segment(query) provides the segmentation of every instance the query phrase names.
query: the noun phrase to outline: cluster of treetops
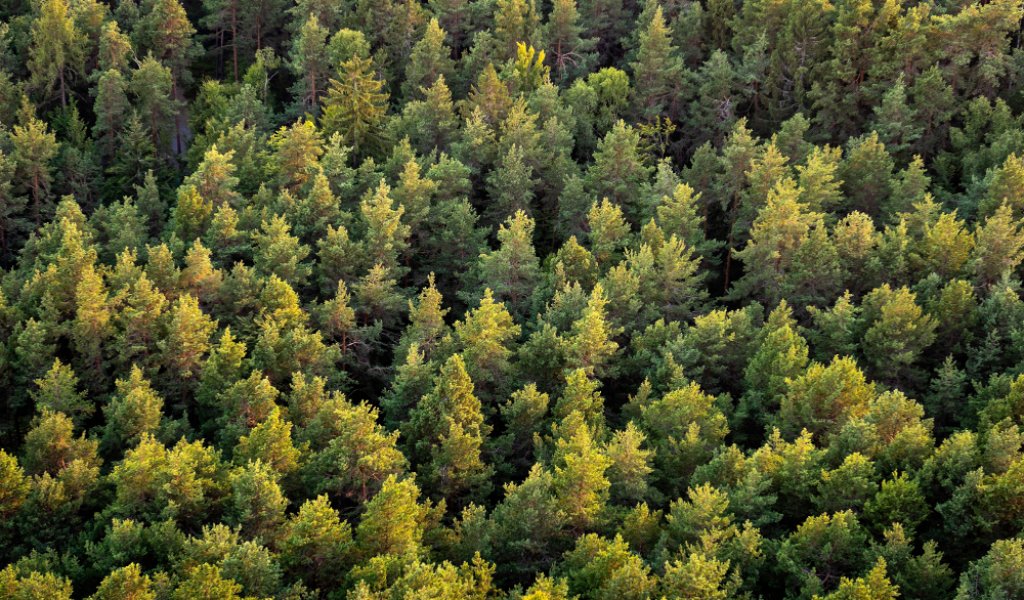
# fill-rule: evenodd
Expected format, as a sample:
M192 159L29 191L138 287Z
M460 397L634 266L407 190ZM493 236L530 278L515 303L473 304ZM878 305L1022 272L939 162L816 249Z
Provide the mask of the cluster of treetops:
M0 11L0 600L460 599L497 600L1024 599L1024 87L1021 0L586 0L141 0L6 0Z

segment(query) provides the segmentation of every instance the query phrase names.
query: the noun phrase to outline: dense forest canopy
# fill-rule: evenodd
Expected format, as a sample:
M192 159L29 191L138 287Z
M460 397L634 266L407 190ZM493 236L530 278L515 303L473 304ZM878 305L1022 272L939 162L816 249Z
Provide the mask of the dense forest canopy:
M464 599L493 600L1021 599L1024 592L1024 63L1022 0L3 0L0 14L0 600Z

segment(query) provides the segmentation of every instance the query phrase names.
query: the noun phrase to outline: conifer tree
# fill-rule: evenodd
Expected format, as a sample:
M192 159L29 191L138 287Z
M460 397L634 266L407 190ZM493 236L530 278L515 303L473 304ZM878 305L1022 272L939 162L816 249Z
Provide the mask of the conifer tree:
M588 168L585 179L588 190L597 198L606 197L623 208L626 214L634 223L638 222L643 209L640 204L642 186L647 183L651 170L645 163L639 151L640 138L636 131L622 121L618 121L611 130L598 144L594 157L594 163Z
M1010 206L1004 204L981 224L977 226L974 233L975 241L973 264L977 280L981 285L992 285L1005 273L1016 268L1024 257L1024 239L1021 234L1020 220L1014 219Z
M325 100L321 124L325 133L340 133L345 143L353 147L354 153L358 156L374 155L384 149L382 124L387 110L388 94L383 91L384 84L371 70L372 60L353 57L340 66L339 79L331 79Z
M163 362L172 377L181 382L186 382L198 376L202 359L210 347L209 339L216 327L216 323L201 311L196 298L190 295L185 295L178 298L170 309L167 336L161 345Z
M399 258L407 248L411 228L402 220L406 210L402 204L396 205L392 197L392 190L383 180L376 189L367 193L360 205L360 213L367 227L366 237L364 241L368 260L389 270L397 270L399 266Z
M425 467L425 485L441 498L458 501L464 493L479 499L488 494L492 469L482 461L481 451L489 430L485 424L480 402L474 394L474 387L460 355L456 354L446 361L434 381L433 389L424 396L410 413L409 422L402 428L407 438L415 441L411 447L412 453Z
M603 376L611 370L609 362L618 348L618 344L613 339L616 333L608 324L605 312L607 301L602 285L598 282L592 290L585 309L578 320L573 323L571 333L567 340L568 367L581 369L590 376Z
M59 98L62 106L67 106L71 93L70 87L73 79L83 68L83 35L77 28L68 3L64 0L47 0L39 6L39 15L32 24L31 37L32 42L29 52L28 66L32 76L31 81L32 87L42 92L43 98L49 100L56 94Z
M68 366L55 359L51 368L43 377L35 381L36 389L30 393L38 410L64 414L70 416L78 426L83 426L84 422L94 411L94 406L86 400L83 393L78 390L78 379L74 371Z
M93 134L100 146L103 156L110 158L114 155L117 141L121 134L129 111L129 102L126 94L127 88L127 83L119 70L112 69L103 73L98 80L94 111L96 115L96 123L93 129Z
M405 67L405 80L402 85L403 95L408 100L420 98L424 91L435 85L440 77L451 81L455 72L455 65L451 57L452 49L445 44L446 33L439 24L438 20L434 18L429 21L421 39L413 46L408 63Z
M108 337L112 334L111 319L111 309L108 294L102 276L91 267L87 267L83 272L75 290L75 316L72 326L72 337L84 372L90 373L89 381L91 389L100 389L102 385L101 379L104 373L104 349Z
M254 258L256 268L264 273L277 276L290 285L297 286L304 284L311 273L311 267L304 262L311 250L297 238L291 235L290 227L283 217L275 216L271 221L262 223L260 231L253 236L255 245Z
M662 8L658 5L645 31L639 34L639 46L635 62L631 65L633 70L635 86L634 110L642 118L648 120L665 113L671 118L677 115L678 86L683 74L683 64L672 41Z
M494 12L494 30L496 59L503 61L515 57L517 44L522 43L536 46L539 42L540 28L540 17L535 0L496 0Z
M380 490L366 505L366 510L356 530L357 548L361 556L368 557L383 555L390 555L398 557L414 555L421 551L426 519L429 514L429 507L418 503L420 491L414 480L408 478L400 480L394 476L390 476L384 482Z
M156 434L161 423L163 400L152 388L149 382L138 367L133 366L127 379L117 379L116 384L117 392L103 410L107 421L103 440L105 445L120 448L134 447L145 434Z
M32 108L27 99L23 97L20 115L20 124L13 127L9 138L13 149L11 154L15 164L15 174L22 182L22 186L31 199L31 214L36 226L41 225L44 217L48 217L52 207L50 201L50 189L52 181L51 162L57 153L59 146L55 136L44 122L37 119Z
M191 82L190 66L193 58L197 55L198 46L194 39L196 31L181 3L177 0L146 0L143 4L144 13L133 31L135 46L140 54L150 54L169 70L171 78L171 97L177 99L181 88ZM182 149L180 138L175 147Z
M320 100L327 90L327 83L331 69L327 61L326 45L329 31L323 27L315 14L311 14L303 23L294 40L290 51L288 65L296 78L296 84L291 93L299 100L301 110L317 115L320 110Z
M572 81L581 74L589 72L595 58L594 52L595 40L583 38L583 28L576 0L554 0L542 33L543 47L547 48L556 78L560 82Z
M282 565L286 571L299 577L310 585L327 587L339 571L346 569L352 561L352 529L330 505L326 496L321 495L304 503L296 514L289 518L281 544Z
M533 243L535 222L524 212L520 210L510 217L499 227L497 235L500 245L497 250L480 256L478 265L482 286L497 300L505 303L511 313L517 316L525 316L529 307L530 296L539 279L539 261Z
M132 73L129 87L136 100L140 119L147 128L153 148L162 154L166 154L177 134L176 129L168 126L174 124L177 111L177 103L174 97L174 81L172 71L149 54ZM174 137L168 130L175 131Z

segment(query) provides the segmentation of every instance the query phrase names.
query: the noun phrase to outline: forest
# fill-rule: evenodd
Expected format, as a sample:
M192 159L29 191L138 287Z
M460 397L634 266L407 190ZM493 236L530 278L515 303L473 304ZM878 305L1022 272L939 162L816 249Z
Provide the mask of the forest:
M1023 600L1024 573L1024 0L1 0L0 28L0 600Z

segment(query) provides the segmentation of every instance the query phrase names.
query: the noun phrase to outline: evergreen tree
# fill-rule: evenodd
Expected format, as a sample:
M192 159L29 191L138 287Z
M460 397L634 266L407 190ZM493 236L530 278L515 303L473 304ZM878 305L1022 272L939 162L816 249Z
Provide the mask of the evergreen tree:
M338 132L346 143L352 147L357 156L372 155L381 151L384 147L382 126L387 108L388 94L383 91L384 83L371 72L372 62L368 59L353 57L340 66L339 79L332 79L327 92L321 122L323 129L327 134Z
M677 48L672 44L671 35L666 22L662 8L658 6L645 30L639 34L639 46L635 62L631 65L633 70L636 96L633 102L635 112L643 119L650 120L662 114L666 114L671 118L678 116L678 107L679 83L683 75L683 64L677 53Z
M588 168L585 179L588 190L597 198L605 197L622 207L632 222L638 222L643 209L639 204L642 194L642 187L648 180L651 170L644 162L639 150L639 134L632 128L620 120L598 144L594 157L594 163Z
M288 65L297 80L291 94L297 98L301 110L311 112L315 115L319 113L321 97L326 93L327 83L331 68L327 60L326 48L329 31L323 27L315 14L310 14L297 33L290 50Z
M70 87L74 77L81 72L84 66L82 33L78 31L68 3L63 0L47 0L39 5L39 15L32 24L31 37L32 43L29 51L28 68L32 74L31 83L32 87L40 91L45 100L51 99L55 94L59 96L62 106L67 106L71 92Z
M433 389L424 396L410 413L409 420L402 430L408 439L416 441L410 447L412 456L425 466L425 485L437 495L456 502L465 494L479 499L488 493L492 469L482 461L481 450L490 429L485 425L480 402L474 394L474 387L460 355L456 354L446 361L434 381Z
M44 217L48 217L52 207L50 200L50 189L52 181L51 162L57 153L59 146L55 136L46 124L36 118L33 110L26 99L22 99L21 123L13 127L9 138L12 146L12 156L15 166L15 174L20 180L25 191L31 198L31 214L36 226L41 225Z
M550 61L555 72L556 78L559 82L568 82L589 71L595 59L594 51L595 40L582 37L584 30L575 0L554 0L542 32L543 46L549 50Z
M535 221L520 209L500 226L497 234L500 246L496 251L481 255L478 265L482 286L487 290L484 295L485 299L493 297L505 304L513 314L521 317L526 315L532 291L539 279L539 261L533 243Z
M427 90L436 84L439 78L452 80L455 70L454 62L451 57L452 49L445 44L446 34L435 17L429 22L422 37L412 49L409 61L405 68L405 80L402 85L404 97L411 100L420 97Z
M117 379L116 384L117 392L103 409L106 420L103 442L109 447L120 448L135 447L145 434L156 434L161 423L163 400L152 388L149 381L145 379L142 370L133 366L127 379Z

